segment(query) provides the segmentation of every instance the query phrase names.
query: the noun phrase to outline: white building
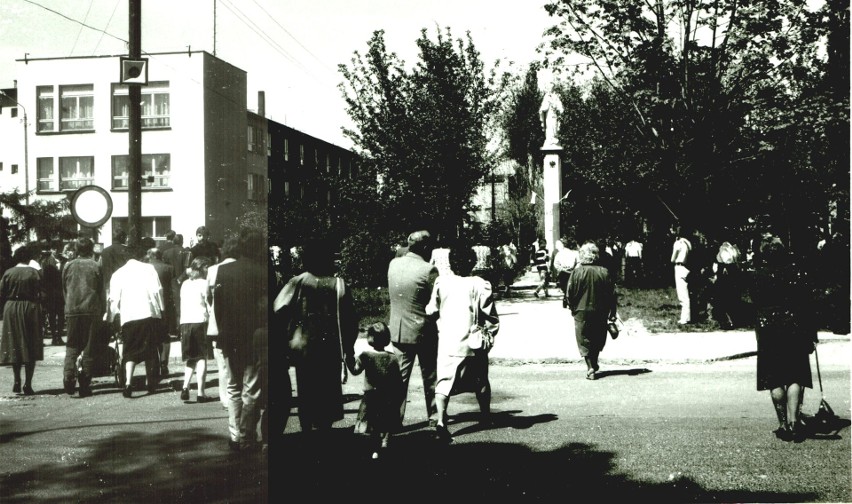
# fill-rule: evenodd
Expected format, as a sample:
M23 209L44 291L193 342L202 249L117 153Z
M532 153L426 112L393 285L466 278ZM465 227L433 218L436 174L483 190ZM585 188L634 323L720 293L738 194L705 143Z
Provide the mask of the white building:
M170 228L184 235L188 243L198 225L206 224L217 241L229 230L238 228L237 218L243 213L243 203L248 200L266 201L267 167L263 161L247 163L247 152L268 143L266 131L257 131L255 140L247 142L246 72L203 51L144 55L148 60L148 84L142 87L142 236L162 237ZM128 225L128 104L127 87L119 83L119 56L18 59L16 101L25 108L28 119L27 138L28 164L23 160L24 140L21 110L13 112L6 101L0 113L0 191L35 189L33 198L54 200L68 197L81 186L96 185L108 190L113 202L113 216L97 231L96 240L109 245L114 227ZM29 165L28 177L22 172Z

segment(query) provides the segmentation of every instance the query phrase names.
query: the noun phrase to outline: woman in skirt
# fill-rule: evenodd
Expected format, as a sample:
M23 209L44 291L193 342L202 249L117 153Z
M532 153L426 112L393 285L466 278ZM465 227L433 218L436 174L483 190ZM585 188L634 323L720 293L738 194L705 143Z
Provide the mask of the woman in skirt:
M180 297L180 329L182 357L185 363L185 369L183 385L179 400L189 401L189 386L194 371L197 381L197 403L207 402L208 398L205 394L206 368L206 356L207 352L206 337L208 317L206 270L209 262L206 257L198 257L193 260L188 271L189 278L181 284Z
M42 286L41 276L38 271L28 265L33 258L33 249L28 246L22 246L16 250L13 256L14 266L3 273L0 283L0 313L2 313L2 338L0 338L0 365L11 365L14 373L13 393L22 393L26 395L33 395L32 382L36 361L43 360L43 345L41 337L41 319L40 298ZM21 379L21 366L25 368L25 379L22 388Z

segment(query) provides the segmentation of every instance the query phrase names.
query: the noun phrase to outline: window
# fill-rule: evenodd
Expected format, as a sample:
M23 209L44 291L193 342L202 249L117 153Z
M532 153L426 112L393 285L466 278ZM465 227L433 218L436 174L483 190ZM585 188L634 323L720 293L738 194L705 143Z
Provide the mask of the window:
M257 174L248 174L247 181L247 196L248 200L261 201L265 200L265 189L264 176Z
M249 125L247 128L247 148L249 152L253 151L254 143L254 127Z
M143 154L141 160L142 184L142 188L168 188L170 180L170 154ZM129 155L117 155L112 157L112 188L116 190L124 190L128 189Z
M249 152L255 152L259 154L263 152L263 133L261 129L257 127L249 125L247 128L247 148Z
M58 106L59 114L59 121L57 125L55 109L57 109L55 86L38 86L36 91L37 97L37 132L59 132L90 131L94 130L93 111L94 98L93 85L77 85L59 86Z
M61 131L87 130L94 130L93 115L93 104L94 98L92 85L77 85L75 86L60 86L60 100L61 106L60 113Z
M141 128L163 128L170 127L170 98L168 82L153 82L141 88ZM112 129L127 129L129 125L129 105L128 86L121 84L113 84L113 116Z
M94 182L94 157L61 157L59 160L59 190L74 190L87 185L92 185Z
M271 156L272 155L271 150L272 141L272 137L270 133L267 133L267 156Z
M0 162L0 172L4 171L3 170L3 164L4 163Z
M329 173L331 172L331 158L330 154L327 153L326 156L326 172Z
M11 167L11 174L17 174L18 172L18 165L16 164L12 164Z
M166 232L171 229L171 216L160 216L158 217L141 217L140 221L141 227L141 234L143 237L164 238ZM112 217L112 224L113 230L120 229L129 230L129 219L126 217Z
M57 187L55 178L54 165L54 158L37 158L37 191L56 191Z
M302 144L300 144L300 165L304 165L304 145Z
M284 159L285 161L289 161L289 139L285 138L284 141Z
M289 197L290 193L290 183L289 181L285 181L284 184L284 195L285 197Z
M37 114L37 132L50 131L56 131L54 112L54 91L53 86L39 86L37 89L37 103L38 107Z
M10 111L11 117L14 118L18 116L18 111L17 107L12 107Z

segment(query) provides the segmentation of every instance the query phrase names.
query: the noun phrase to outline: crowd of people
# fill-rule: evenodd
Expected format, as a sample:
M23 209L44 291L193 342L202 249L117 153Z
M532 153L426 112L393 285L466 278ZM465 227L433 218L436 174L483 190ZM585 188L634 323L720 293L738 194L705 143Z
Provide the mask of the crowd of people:
M69 243L52 242L46 255L38 244L21 245L13 252L13 265L0 277L0 312L3 318L0 339L0 365L11 366L14 377L13 394L35 395L33 379L37 362L44 360L44 336L50 336L53 345L64 345L63 387L66 394L82 398L92 396L92 378L113 375L124 398L132 398L140 384L133 379L136 366L145 363L144 387L149 395L157 393L169 372L171 342L179 340L184 368L182 384L173 384L183 402L189 401L191 377L196 375L197 403L210 402L205 389L208 355L214 354L219 372L219 399L228 412L229 447L236 451L251 451L268 443L266 411L266 346L268 319L268 269L265 237L260 230L244 229L218 246L205 226L199 226L191 247L183 247L183 236L170 230L161 243L144 236L136 247L128 245L126 232L116 228L112 243L97 254L92 239L83 235Z

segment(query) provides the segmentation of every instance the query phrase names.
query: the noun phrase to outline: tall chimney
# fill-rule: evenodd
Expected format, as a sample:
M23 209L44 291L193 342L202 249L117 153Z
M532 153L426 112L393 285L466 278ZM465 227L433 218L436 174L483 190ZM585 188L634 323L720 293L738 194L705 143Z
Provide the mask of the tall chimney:
M265 117L265 92L261 90L258 93L258 103L257 107L258 111L257 112L260 117Z

